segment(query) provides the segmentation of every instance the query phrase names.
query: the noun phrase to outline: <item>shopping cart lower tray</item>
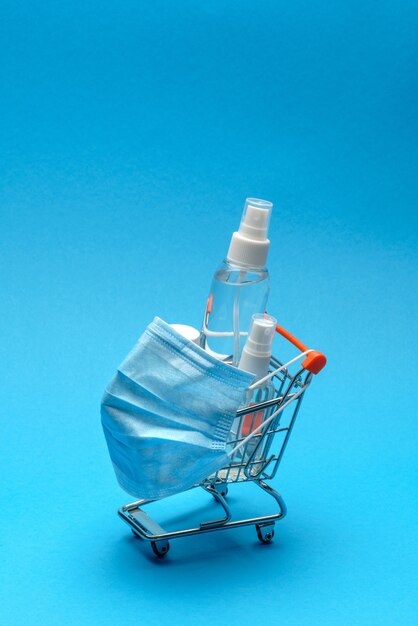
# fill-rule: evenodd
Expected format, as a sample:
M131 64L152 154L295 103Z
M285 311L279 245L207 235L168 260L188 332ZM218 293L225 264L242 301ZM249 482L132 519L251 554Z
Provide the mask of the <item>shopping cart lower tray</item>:
M270 373L274 388L274 396L270 399L242 409L237 412L227 445L229 463L194 488L200 487L210 494L223 507L224 515L219 519L201 522L198 526L171 531L166 531L142 508L153 501L145 499L133 502L120 508L118 514L130 527L134 535L149 542L154 553L160 558L164 557L169 550L171 539L251 525L255 526L258 538L263 543L270 543L273 539L275 522L286 516L286 507L281 495L265 482L275 477L295 422L304 395L312 380L313 374L317 374L325 365L326 359L322 353L309 349L282 327L277 326L276 330L301 351L299 355L285 364L273 356L270 363ZM249 483L255 484L273 499L277 505L277 512L273 514L234 520L227 502L228 486L233 483Z

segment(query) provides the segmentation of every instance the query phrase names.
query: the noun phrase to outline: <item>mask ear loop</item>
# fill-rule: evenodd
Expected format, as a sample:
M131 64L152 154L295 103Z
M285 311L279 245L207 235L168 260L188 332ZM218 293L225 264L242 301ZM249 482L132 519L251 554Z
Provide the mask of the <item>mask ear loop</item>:
M212 311L213 299L213 295L211 294L208 299L202 328L202 333L207 337L235 337L240 336L238 337L248 336L248 332L243 331L239 331L238 325L233 331L211 331L207 328L207 324L210 315ZM238 310L236 307L236 312L238 315ZM237 304L235 301L235 308Z
M205 323L204 323L202 327L202 333L207 336L210 337L234 337L235 334L234 331L212 331L208 329ZM239 333L236 333L241 337L248 336L248 332L246 331L239 331Z
M298 391L275 411L246 437L231 450L226 454L229 458L256 435L276 417L281 412L292 402L298 398L305 390L305 388L303 388ZM309 349L290 360L288 363L281 366L263 378L257 381L248 387L248 390L252 390L285 369L290 365L307 355L309 353L314 351Z

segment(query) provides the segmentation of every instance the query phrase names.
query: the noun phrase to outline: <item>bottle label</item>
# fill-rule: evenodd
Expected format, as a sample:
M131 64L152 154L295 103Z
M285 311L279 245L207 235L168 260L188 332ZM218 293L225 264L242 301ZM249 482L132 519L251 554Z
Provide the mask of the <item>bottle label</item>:
M263 420L264 410L261 410L256 412L250 413L244 416L242 422L241 433L244 437L249 435L252 432L259 426L260 426ZM248 406L253 406L257 403L251 402Z

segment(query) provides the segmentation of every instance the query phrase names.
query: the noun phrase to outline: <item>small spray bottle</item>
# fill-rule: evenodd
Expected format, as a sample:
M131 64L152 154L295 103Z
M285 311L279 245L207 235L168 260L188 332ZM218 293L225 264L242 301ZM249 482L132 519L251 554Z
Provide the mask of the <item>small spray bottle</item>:
M252 316L252 321L247 341L243 349L238 368L256 375L256 379L261 381L261 385L254 384L253 388L248 391L246 407L273 399L275 391L271 379L263 380L268 373L272 351L271 348L274 337L277 320L273 317L266 314L256 314ZM262 410L247 414L238 420L240 422L237 434L239 438L244 438L256 429L271 414L271 407ZM255 449L258 448L252 461L256 462L261 456L262 446L258 446L261 436L261 432L241 448L241 459L245 461L250 459ZM251 468L257 471L257 463Z

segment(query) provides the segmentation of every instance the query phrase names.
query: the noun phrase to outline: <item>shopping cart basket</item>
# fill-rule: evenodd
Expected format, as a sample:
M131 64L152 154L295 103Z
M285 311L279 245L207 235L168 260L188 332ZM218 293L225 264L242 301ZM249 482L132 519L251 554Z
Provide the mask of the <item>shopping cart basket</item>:
M326 364L326 357L321 353L310 349L278 324L275 329L283 337L297 347L300 352L297 356L284 364L276 357L271 358L269 374L274 386L274 396L270 399L238 410L227 444L229 463L194 487L201 487L215 499L223 508L224 516L219 519L202 522L195 527L167 532L141 508L153 501L144 499L127 504L119 509L118 514L131 528L134 535L150 542L153 552L160 558L166 555L169 549L169 540L187 536L250 525L255 525L259 540L263 543L270 543L273 539L275 522L286 516L286 507L281 495L265 482L275 477L295 422L304 395L313 378ZM230 509L226 500L229 484L252 482L273 498L278 506L278 512L273 514L237 520L233 520Z

